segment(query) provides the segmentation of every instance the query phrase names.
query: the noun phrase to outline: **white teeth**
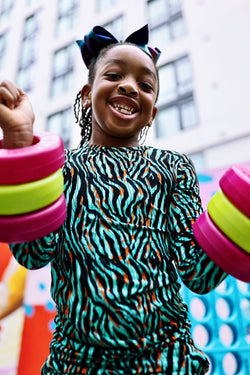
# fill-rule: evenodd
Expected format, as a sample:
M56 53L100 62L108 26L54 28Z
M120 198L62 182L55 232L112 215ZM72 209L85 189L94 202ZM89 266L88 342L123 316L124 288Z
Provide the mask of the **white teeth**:
M135 110L121 105L114 105L113 107L117 110L124 114L132 114L136 111Z

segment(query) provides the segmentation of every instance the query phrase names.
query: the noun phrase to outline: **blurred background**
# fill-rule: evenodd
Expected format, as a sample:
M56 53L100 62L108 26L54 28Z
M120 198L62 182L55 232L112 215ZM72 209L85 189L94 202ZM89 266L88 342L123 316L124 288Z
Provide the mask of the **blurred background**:
M249 98L250 76L249 72L250 62L249 36L250 32L250 0L46 0L0 0L0 81L7 79L14 81L30 96L36 114L35 129L55 132L61 136L66 147L77 147L80 140L80 130L74 119L73 106L76 95L87 80L87 72L75 40L80 39L96 25L104 26L119 40L123 40L131 33L145 24L149 25L150 35L149 45L159 48L162 52L158 64L160 79L160 93L158 103L158 114L145 143L163 149L171 149L188 154L195 164L200 182L202 199L204 207L218 188L218 181L225 169L233 164L240 164L250 168L250 102ZM41 366L48 352L49 341L52 336L55 309L49 294L50 273L48 268L37 271L23 272L14 261L6 244L0 244L0 264L2 271L0 275L0 375L39 375ZM183 288L183 294L189 306L195 343L208 355L211 364L210 373L215 375L250 375L250 285L229 276L215 291L203 296L197 296Z
M0 80L6 78L12 80L29 94L35 109L36 116L35 129L52 131L61 135L66 146L75 147L79 144L80 133L73 116L73 105L76 94L87 81L87 71L83 63L75 40L80 39L96 25L104 26L119 40L123 40L132 32L148 23L150 30L149 44L160 49L162 53L158 63L160 78L160 94L158 102L159 112L146 143L164 149L172 149L186 153L192 157L198 171L222 167L250 160L250 113L249 98L250 76L249 72L250 60L249 38L250 32L250 0L123 0L0 0Z

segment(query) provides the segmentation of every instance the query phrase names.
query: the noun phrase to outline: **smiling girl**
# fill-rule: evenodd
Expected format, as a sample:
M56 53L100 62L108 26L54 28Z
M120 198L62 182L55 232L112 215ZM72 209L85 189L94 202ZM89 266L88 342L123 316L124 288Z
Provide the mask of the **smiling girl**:
M102 27L95 27L83 40L78 42L84 62L89 70L88 82L77 96L74 108L76 117L80 123L82 139L79 148L65 151L66 161L64 166L65 192L67 204L67 217L65 223L56 231L45 237L33 242L11 245L12 252L18 261L27 268L40 268L51 262L52 276L51 294L57 306L56 327L50 349L50 354L42 369L42 374L121 374L166 374L204 374L208 369L208 362L204 354L195 347L192 339L187 307L180 296L178 277L192 290L198 293L205 293L213 289L222 281L226 274L210 260L196 242L192 230L192 225L202 211L197 178L193 165L187 157L177 152L161 150L140 145L140 138L152 123L157 111L156 104L159 88L158 72L155 63L160 51L147 47L148 31L146 26L136 32L124 43L120 43ZM6 81L1 84L0 91L1 122L4 134L3 147L18 147L31 145L30 137L34 118L27 96L12 83Z

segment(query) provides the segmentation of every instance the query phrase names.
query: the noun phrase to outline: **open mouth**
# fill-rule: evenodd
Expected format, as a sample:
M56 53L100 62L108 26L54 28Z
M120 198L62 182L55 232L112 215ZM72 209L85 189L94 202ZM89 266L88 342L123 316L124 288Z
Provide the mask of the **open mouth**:
M137 110L136 109L123 104L119 104L115 103L116 104L112 104L112 107L119 112L126 115L131 115L137 112Z

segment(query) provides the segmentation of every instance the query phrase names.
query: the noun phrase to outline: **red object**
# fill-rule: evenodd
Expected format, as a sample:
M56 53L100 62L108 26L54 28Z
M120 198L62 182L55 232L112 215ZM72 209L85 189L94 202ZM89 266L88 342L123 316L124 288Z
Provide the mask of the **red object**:
M250 171L242 166L238 166L234 165L226 171L222 177L219 182L221 188L223 192L231 202L233 204L244 214L250 219Z
M209 215L207 211L204 211L199 217L196 221L193 226L193 231L197 241L201 247L212 260L223 270L236 278L245 282L250 282L250 254L244 251L236 245L231 242L217 227L213 222Z
M64 194L62 194L60 198L50 205L38 211L22 215L0 216L0 241L8 243L18 243L32 241L40 238L54 231L62 225L65 219L66 215L66 203Z
M41 368L47 357L49 353L49 347L52 336L51 323L54 319L55 315L55 311L52 312L47 310L45 306L32 306L32 314L25 316L20 355L17 374L20 375L41 375Z
M4 273L6 269L11 258L12 254L9 248L8 244L2 243L0 243L0 280L1 280Z
M27 147L14 149L5 149L1 148L1 140L0 143L0 185L6 185L19 184L39 180L53 173L63 166L65 158L63 141L58 135L47 132L39 132L34 135L34 141L33 145Z

